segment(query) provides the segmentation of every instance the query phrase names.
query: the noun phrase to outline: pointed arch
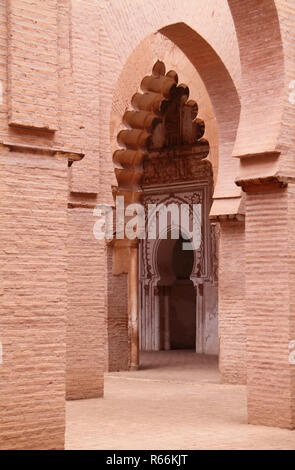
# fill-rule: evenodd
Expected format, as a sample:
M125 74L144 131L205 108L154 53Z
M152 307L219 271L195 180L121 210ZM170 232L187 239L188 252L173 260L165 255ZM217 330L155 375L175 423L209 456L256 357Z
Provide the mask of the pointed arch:
M193 100L189 100L189 89L187 85L178 83L178 74L173 70L166 72L165 64L158 60L153 67L151 75L144 77L141 83L141 91L133 96L131 102L133 109L125 112L123 119L126 129L120 131L117 137L118 143L122 148L115 151L113 155L113 159L118 186L117 195L124 195L126 204L140 200L141 194L140 185L143 173L143 160L148 151L156 157L163 149L168 148L176 153L180 147L185 148L188 154L193 154L199 159L206 158L209 152L209 143L203 138L205 127L204 121L198 118L198 104Z

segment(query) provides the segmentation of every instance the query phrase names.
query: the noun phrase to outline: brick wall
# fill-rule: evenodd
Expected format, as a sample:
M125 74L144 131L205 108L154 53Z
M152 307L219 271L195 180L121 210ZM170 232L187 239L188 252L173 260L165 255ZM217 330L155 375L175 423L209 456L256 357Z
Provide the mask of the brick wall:
M9 124L52 130L58 130L57 108L58 102L58 40L57 19L58 13L57 0L36 1L20 0L7 0L8 18L8 49L9 107Z
M65 368L66 300L67 296L66 267L68 177L67 156L61 160L53 156L56 150L80 153L84 145L84 131L73 72L70 26L71 26L70 2L13 0L0 0L0 78L3 90L3 99L0 103L0 138L4 145L0 147L1 182L2 256L5 283L2 287L1 342L4 335L4 363L1 367L0 430L0 448L63 448L65 423ZM99 382L96 392L101 394L102 384L102 368L98 367ZM90 324L94 299L90 297ZM81 266L82 286L86 274ZM68 174L73 173L75 163Z
M99 131L101 115L100 110L100 59L99 54L100 24L99 19L100 15L99 0L71 0L71 52L73 80L77 99L77 104L81 113L82 123L84 128L83 149L85 156L84 160L77 165L73 169L71 180L71 190L80 192L95 193L101 190L100 177L100 166L99 162L100 144Z
M48 148L78 152L85 151L85 159L70 170L70 186L77 196L69 211L69 273L68 371L67 384L69 397L76 398L102 395L103 377L104 299L106 297L110 322L108 360L111 368L126 368L127 334L127 280L125 275L114 277L110 275L110 252L108 256L108 285L106 290L106 260L103 246L92 237L92 209L85 204L85 192L96 201L112 201L110 183L114 181L110 147L110 124L116 84L131 54L144 38L169 25L184 21L191 33L186 37L176 31L171 37L193 54L193 63L203 71L202 77L219 112L219 144L230 140L232 146L239 117L235 88L243 91L244 110L237 154L273 150L279 129L283 129L281 147L289 150L282 169L287 174L293 167L293 119L289 103L284 116L285 125L280 127L282 87L284 79L280 31L287 47L291 48L290 21L293 10L285 0L276 1L277 7L282 6L279 29L274 2L269 2L266 12L272 27L267 29L263 15L257 13L266 6L253 0L247 0L242 10L240 1L219 2L199 1L197 10L193 1L168 3L164 0L133 3L125 0L68 0L58 1L0 0L0 77L4 91L3 102L0 106L1 170L1 224L0 228L3 281L0 292L2 298L0 324L4 347L4 362L1 366L0 431L0 446L7 448L62 448L64 427L65 308L66 284L65 271L67 173L65 160L49 157ZM293 187L286 194L249 197L247 239L247 298L249 378L249 415L251 422L272 423L276 416L272 407L277 406L279 424L290 426L295 412L290 389L294 384L294 370L286 365L286 344L294 337L293 266ZM245 381L243 321L243 228L237 223L222 224L220 269L221 367L225 381ZM218 197L226 196L236 174L236 163L230 157L231 147L224 147L219 172L222 190ZM249 114L259 120L259 139L249 139ZM293 79L294 65L291 54L286 53L285 62L288 79ZM200 49L191 47L196 31L200 34L204 57L200 58ZM12 144L25 145L32 150L7 152ZM237 31L246 84L242 83ZM267 42L274 54L265 55L265 48L256 46ZM206 50L213 52L213 63L206 63ZM272 268L276 276L277 286L270 288ZM272 90L275 82L277 100L264 90ZM262 310L261 293L269 295ZM270 343L265 335L274 332L274 341ZM268 247L272 238L278 241L278 246ZM270 205L276 218L270 224ZM265 120L265 102L270 112ZM253 22L246 17L251 8ZM275 317L275 308L282 314ZM269 354L276 359L269 362Z
M20 154L1 149L0 170L0 180L1 222L0 226L1 254L1 294L0 339L3 345L3 363L0 367L1 383L0 408L0 449L62 449L64 444L65 414L65 379L66 285L66 246L67 224L66 214L67 192L67 159L55 159L51 157L29 153Z
M71 168L69 183L69 230L68 247L69 251L68 318L67 343L67 399L73 399L99 397L103 395L104 346L105 334L105 295L106 283L105 272L106 268L104 242L95 240L93 233L93 226L95 222L93 215L93 207L104 198L100 180L100 149L99 128L100 124L99 103L99 71L100 67L99 50L100 25L99 20L100 10L97 0L73 0L67 18L71 32L67 51L70 55L71 77L76 99L76 109L69 109L72 98L68 97L64 109L70 113L62 129L67 129L75 118L80 115L79 123L83 133L82 149L85 156L83 160ZM66 89L61 93L64 97Z
M245 290L245 227L244 222L224 220L220 224L219 268L219 334L220 348L219 365L222 376L222 381L226 383L235 383L242 384L246 383L246 365L245 361L246 335L244 302Z
M294 236L295 194L294 185L290 184L288 188L274 192L251 195L247 195L246 206L247 210L246 225L246 296L245 311L247 322L247 374L248 396L248 418L250 423L291 428L295 426L294 403L295 403L294 386L295 366L288 363L289 343L294 337Z
M67 326L67 358L66 395L67 399L76 399L100 397L103 393L104 348L105 330L104 306L105 288L104 240L99 241L94 238L93 231L94 222L93 209L84 205L88 203L85 199L81 201L84 206L80 207L76 200L68 210L68 293Z
M0 0L0 78L3 90L3 102L0 98L0 139L6 144L12 143L29 147L48 148L81 153L85 145L85 130L83 124L80 102L77 98L80 90L74 79L70 26L71 28L70 0L65 0L61 2L41 0L33 3L26 0ZM38 4L38 8L33 8L33 4Z

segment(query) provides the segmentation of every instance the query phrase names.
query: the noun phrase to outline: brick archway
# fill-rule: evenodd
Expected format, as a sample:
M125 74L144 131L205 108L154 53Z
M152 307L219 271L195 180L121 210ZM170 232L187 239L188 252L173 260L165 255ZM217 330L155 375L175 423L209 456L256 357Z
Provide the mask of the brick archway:
M235 184L235 179L238 175L239 159L232 159L231 155L235 144L234 156L239 157L252 154L259 155L267 151L274 164L274 173L277 168L279 154L275 144L279 142L280 124L283 110L287 95L284 81L286 66L283 53L283 38L288 39L285 29L278 19L286 17L286 10L273 1L259 3L249 0L240 8L240 3L234 0L226 4L214 5L199 1L197 10L194 3L188 2L184 5L163 6L159 3L156 10L151 9L149 4L137 8L136 15L128 15L128 5L123 1L114 9L111 1L103 5L104 13L102 39L112 35L112 42L103 42L101 52L103 56L105 47L108 55L103 63L102 72L103 93L109 90L111 96L115 88L118 78L134 49L150 34L159 31L180 48L198 70L210 95L216 113L220 143L219 176L215 192L214 215L224 215L238 213L240 191ZM105 150L104 165L110 172L109 135L109 122L107 118L101 130L101 142ZM256 122L256 128L259 133L259 139L255 136L249 140L249 122ZM124 41L120 41L122 24L129 32ZM109 97L104 100L106 116L111 112ZM246 171L241 172L239 179L247 177L249 163L248 159ZM266 105L269 111L266 119L262 110ZM242 119L240 119L240 100L242 96ZM118 8L120 12L121 24L117 23ZM240 59L243 70L242 78L239 69ZM143 21L147 14L149 18L148 22ZM110 66L112 70L112 78L108 71ZM271 26L266 29L265 20ZM242 160L243 171L246 160ZM120 50L120 58L116 52ZM290 122L285 124L290 128ZM236 43L240 49L235 48Z
M228 117L233 114L237 116L235 129L228 125L228 134L225 125L224 141L235 142L234 160L230 152L224 158L220 158L219 179L215 195L216 209L212 215L222 217L221 229L223 266L230 262L221 292L221 304L225 314L224 337L226 342L234 331L233 342L229 341L225 350L229 357L230 351L235 350L237 362L228 361L225 371L229 381L241 383L248 375L249 399L249 421L253 423L271 424L275 421L270 417L271 403L277 402L283 412L278 419L282 426L294 427L294 417L290 412L292 400L290 386L286 394L287 400L283 402L271 388L271 375L264 371L262 387L256 381L259 368L266 359L267 353L256 342L253 323L249 325L245 310L245 298L255 307L254 322L259 321L261 288L265 289L268 284L266 271L260 269L260 263L266 267L270 259L270 254L265 252L265 247L270 241L270 233L264 233L259 213L266 217L267 206L274 203L273 191L279 190L278 195L285 209L285 236L294 230L288 223L293 195L292 185L286 191L286 183L292 181L294 166L290 158L293 147L290 130L293 120L289 119L290 107L287 102L286 71L294 71L283 51L283 46L291 48L286 23L287 9L278 2L262 2L258 5L252 0L245 2L245 11L236 0L229 3L237 36L243 72L243 78L235 74L235 68L228 58L223 56L220 45L214 42L214 35L209 26L205 32L195 16L188 18L182 8L180 18L176 7L172 14L151 16L146 30L140 32L135 28L124 45L123 66L132 50L146 35L156 31L161 31L183 50L187 46L186 55L193 51L190 59L203 73L202 77L207 88L212 88L211 99L217 104L219 99L221 117L223 108L223 122L232 124ZM233 218L240 214L235 204L241 193L235 186L235 178L245 192L255 192L252 196L246 196L248 220L246 227L247 238L245 243L243 221L226 223L227 218ZM293 377L286 358L287 342L292 329L289 324L282 345L284 357L283 367L279 368L272 362L272 367L283 380ZM233 312L235 324L241 328L226 332L226 317ZM232 295L229 284L239 272L239 295ZM256 352L260 362L257 366L251 359L245 348L246 341ZM288 289L293 288L287 282L288 288L284 296L286 319L291 315L291 307L288 302ZM251 255L257 244L265 256L253 259ZM270 321L268 306L262 308L265 319L265 329ZM252 289L254 264L260 282ZM269 296L275 301L281 296L274 291L270 291ZM267 196L256 196L257 190L268 191ZM221 70L222 84L216 78L216 70ZM109 129L105 130L104 138L108 146ZM105 26L107 31L112 30L109 20ZM242 118L235 111L240 108L240 96ZM261 240L255 238L254 225ZM268 403L264 403L265 392L269 398ZM238 106L232 108L231 97ZM288 262L285 266L286 273L290 271ZM239 363L243 363L243 371L239 370ZM273 177L277 180L278 185L273 185ZM268 345L271 351L275 350L274 345ZM270 112L265 119L265 108ZM129 19L125 18L124 25L129 24ZM112 44L116 44L116 38L112 38ZM194 49L193 45L200 45L199 49ZM281 259L276 262L278 270ZM207 11L202 3L200 8ZM233 131L235 138L229 137ZM272 233L278 235L274 227ZM240 174L237 169L240 161ZM143 12L138 12L137 19ZM212 22L208 19L207 27Z
M123 148L115 151L113 157L118 185L115 192L115 196L123 196L125 205L141 201L141 182L143 174L143 163L148 155L159 160L159 165L171 152L171 164L178 166L178 162L183 159L183 165L188 165L191 169L181 169L182 178L189 179L190 175L186 175L182 172L190 173L193 169L194 161L205 159L209 152L209 143L203 138L205 127L204 121L198 117L198 106L196 102L189 99L189 88L184 84L178 84L178 74L173 70L166 72L165 63L158 61L153 65L152 74L143 78L141 82L141 92L134 95L131 101L134 110L127 110L123 117L123 122L127 128L120 131L117 138L119 143ZM138 251L137 240L132 241L125 239L114 241L114 258L113 273L119 274L123 272L128 272L128 307L130 348L130 368L135 370L138 366L138 307L137 303L138 291ZM178 173L178 167L174 169Z
M236 138L240 115L240 102L235 82L228 71L226 66L218 55L212 48L209 43L183 22L160 29L161 33L171 40L188 59L192 65L196 67L211 100L217 125L216 136L218 132L218 151L219 155L218 170L218 176L215 182L215 188L216 210L213 205L212 215L218 212L238 213L240 205L241 190L235 185L234 179L238 171L238 160L230 158ZM112 129L105 127L102 139L109 147L108 136L110 134L111 146L113 146L113 139L118 128L118 101L124 88L124 96L129 86L128 82L131 74L131 68L135 66L139 68L141 64L138 59L145 51L140 43L124 64L114 90L110 120ZM187 47L194 43L194 47ZM117 123L114 130L114 121ZM131 92L129 100L133 97ZM192 51L198 51L197 55Z
M182 109L185 111L189 137L194 136L193 140L186 145L198 146L198 152L204 159L209 153L209 144L203 137L205 126L204 121L198 118L198 106L196 102L189 99L189 88L184 84L178 84L178 74L173 70L166 72L165 63L158 61L154 64L152 75L144 77L141 83L141 92L134 95L131 100L133 110L127 110L122 119L127 129L120 131L117 138L119 145L123 148L114 152L113 159L118 186L117 195L124 195L126 203L136 202L140 197L140 183L143 173L143 160L146 152L153 143L153 139L157 139L157 134L167 118L167 111L175 101L181 102Z
M164 36L189 64L184 81L195 70L212 106L211 118L217 122L212 128L219 148L218 171L212 214L220 227L219 300L221 367L223 382L247 383L249 423L295 428L295 370L290 349L294 347L295 329L294 314L295 254L295 122L294 103L290 95L294 82L295 8L292 0L133 0L39 1L40 9L29 9L27 0L10 0L1 4L0 21L2 28L1 55L1 125L2 225L3 314L1 320L3 349L0 447L62 448L64 444L65 380L67 397L91 398L103 395L106 271L105 242L93 238L93 210L96 204L112 202L111 186L115 177L112 158L112 133L114 110L122 117L125 111L117 91L128 83L128 74L146 76L157 57L165 62L165 54L154 49L147 60L142 44L152 36ZM134 242L126 250L130 263L113 276L113 305L127 318L127 292L130 300L131 322L136 323L136 292L126 276L137 277L137 248ZM131 165L131 173L120 158L120 167L117 172L121 192L131 185L134 198L141 172ZM123 347L115 332L115 340L120 344L116 354L121 355ZM168 69L182 71L182 67L174 66L172 58ZM83 155L80 165L67 165Z

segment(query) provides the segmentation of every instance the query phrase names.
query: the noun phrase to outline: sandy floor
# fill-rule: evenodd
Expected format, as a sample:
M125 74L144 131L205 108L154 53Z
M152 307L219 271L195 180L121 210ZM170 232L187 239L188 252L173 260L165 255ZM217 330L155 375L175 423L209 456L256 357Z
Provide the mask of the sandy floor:
M248 425L246 413L246 387L220 384L216 358L207 358L188 351L171 351L173 352L146 353L141 357L142 367L138 372L129 372L105 374L105 399L81 400L67 403L67 416L66 449L248 449L295 449L295 432L280 429Z

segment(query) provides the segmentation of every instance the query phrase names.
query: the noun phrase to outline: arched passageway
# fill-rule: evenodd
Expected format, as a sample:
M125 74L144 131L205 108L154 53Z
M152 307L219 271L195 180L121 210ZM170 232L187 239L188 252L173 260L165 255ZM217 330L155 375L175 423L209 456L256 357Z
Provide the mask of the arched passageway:
M170 237L164 240L161 240L156 248L155 261L158 273L156 284L153 290L150 303L148 296L149 290L145 287L149 285L143 281L143 285L140 290L141 294L141 301L139 306L140 322L140 346L141 350L157 350L190 349L196 351L196 318L197 312L196 307L197 289L195 289L194 284L190 277L193 271L195 260L195 254L193 250L182 250L183 243L182 238L176 239L171 239L171 232ZM144 249L140 249L140 254L143 265L146 264ZM155 325L152 332L150 325L153 313ZM151 307L153 304L157 306L155 312ZM151 342L148 336L151 335Z
M285 190L287 179L283 174L278 174L279 153L282 148L276 145L280 140L279 135L283 104L284 72L282 60L282 46L277 12L273 2L270 3L264 16L262 3L258 8L259 12L258 20L251 23L251 34L247 37L245 24L246 20L238 11L238 2L230 2L238 35L244 74L243 82L235 79L232 68L228 74L223 70L224 64L218 54L207 51L212 60L206 63L205 55L198 68L203 68L204 82L207 88L211 87L215 110L219 107L221 119L229 131L223 134L225 143L233 144L236 134L232 135L233 130L237 131L237 126L231 126L231 116L236 116L239 123L238 136L235 143L236 156L241 158L241 172L239 176L235 160L231 159L231 151L226 153L227 159L220 159L219 172L220 192L215 192L213 216L219 216L222 251L220 257L220 266L223 271L221 292L220 311L223 317L219 331L222 356L223 377L226 381L244 384L248 376L249 400L249 418L251 422L271 423L270 412L273 408L272 375L264 370L262 388L257 382L257 375L267 358L266 353L257 338L257 332L253 326L260 321L260 310L263 309L266 329L270 320L268 305L261 307L260 302L262 286L268 286L266 271L260 269L261 258L255 257L257 243L264 254L262 265L266 267L270 259L264 249L270 241L269 234L263 231L263 225L259 216L260 210L265 218L268 204L273 205L275 200L272 191L280 191L278 196L289 215L289 195L292 200L292 187L290 186L287 199ZM276 52L275 56L269 55L264 62L254 58L262 58L262 47L255 51L256 41L248 42L255 37L255 24L262 25L263 17L267 18L267 28L263 29L258 41L261 46L266 38L273 39L272 47ZM161 26L160 31L180 46L181 40L185 42L187 34L186 24L176 22L168 26ZM132 179L126 178L124 184L123 167L117 173L121 173L121 189L132 198L142 197L138 194L140 170ZM293 418L290 414L290 390L288 387L287 398L283 403L278 395L274 397L285 412L277 421L293 427ZM239 190L234 185L234 178L247 194L248 231L245 243L245 230ZM285 376L275 364L273 367L283 380L292 376L286 354L288 347L289 332L284 338L284 364ZM275 102L272 106L271 84L272 80L268 74L266 88L263 84L263 70L271 70L272 65L276 66ZM135 246L126 247L120 252L125 254L125 260L129 259L128 254L132 254L132 270L134 274ZM263 88L268 90L265 103L272 109L267 119L263 119ZM232 112L231 103L239 104L239 96L242 96L243 108L241 121L238 113ZM259 138L249 139L249 132L253 136L255 126L249 127L249 122L254 122L258 116ZM131 276L126 262L122 262L117 274L128 273L129 281ZM253 322L249 325L250 321L244 306L253 305ZM257 354L257 363L246 349L246 341ZM198 44L211 48L211 41L202 43L202 34ZM217 69L225 78L221 85L218 80ZM247 2L252 14L255 9L252 1ZM268 295L275 300L277 294L272 290ZM254 62L246 45L252 47ZM286 295L284 307L288 310L288 295ZM256 196L256 193L266 191L267 195ZM236 92L238 88L238 93L223 93L226 89ZM291 229L288 223L285 227L288 234ZM267 339L260 329L263 342ZM275 351L274 345L269 344L269 349ZM264 401L265 392L269 398L268 402ZM256 228L260 238L254 237ZM192 27L192 44L195 31ZM253 81L256 72L260 77ZM236 284L236 289L232 288L233 280ZM256 275L260 282L255 284ZM276 260L279 270L280 260ZM285 133L286 142L289 134ZM286 273L290 269L286 265ZM252 84L256 92L251 89ZM218 49L217 44L213 51ZM201 58L196 54L196 59Z
M198 115L198 104L189 98L189 88L183 84L178 85L178 76L174 70L166 72L164 63L158 61L153 68L152 75L144 77L141 84L142 93L136 93L132 99L133 111L126 111L123 120L127 128L118 133L118 142L124 147L113 154L118 184L114 197L122 197L129 215L136 209L135 202L141 202L145 213L144 233L138 235L140 240L139 267L139 302L135 306L137 283L134 270L137 263L135 240L131 241L126 238L115 243L116 264L123 262L130 247L133 277L129 276L129 310L134 319L130 323L130 368L138 368L139 350L152 351L192 348L198 353L218 355L217 274L217 244L214 224L209 219L214 185L212 166L208 159L209 145L203 137L205 129L204 121Z
M187 349L196 350L196 291L193 283L190 277L192 273L194 265L194 254L193 250L182 250L184 240L182 237L177 240L163 240L159 245L157 255L157 261L159 273L161 277L158 283L158 289L163 290L163 301L160 300L160 316L163 320L160 323L160 334L161 332L160 345L160 349ZM165 285L165 280L168 276L169 281L169 285ZM168 244L172 244L171 251L171 255L169 252ZM167 319L165 322L165 312L168 308ZM166 337L166 345L164 340Z
M172 257L172 267L175 279L171 287L170 300L170 349L190 349L195 350L196 346L196 297L193 283L190 278L193 269L194 261L194 254L192 250L183 250L182 246L185 240L181 238L174 245Z
M121 358L125 369L138 363L138 244L136 239L109 247L106 263L104 239L99 242L92 237L94 205L112 201L111 185L114 181L112 145L121 125L127 127L121 136L122 150L115 158L118 192L132 203L142 199L143 152L173 148L162 168L164 156L158 155L154 169L162 189L175 202L185 194L204 193L209 172L208 159L213 164L214 192L211 216L217 218L220 230L219 271L219 338L222 381L247 385L249 423L295 428L294 312L295 253L294 76L295 10L293 0L145 0L75 0L38 2L39 8L29 12L27 0L10 0L8 9L1 3L0 19L2 30L0 71L3 94L0 117L1 139L2 222L1 239L3 315L1 321L3 351L1 401L1 447L63 448L65 389L67 397L76 399L103 396L105 312L114 320L109 330L109 354ZM164 115L164 109L146 109L153 100L135 102L135 109L122 118L142 78L148 74L157 58L169 64L168 69L175 70L194 81L196 74L210 108L211 127L206 139L214 133L215 156L205 157L206 143L198 138L188 156L182 143L174 139L178 135L176 121L168 118L169 145L150 147L150 137ZM205 249L212 245L206 242L199 251L200 269L193 268L190 278L196 292L196 332L200 332L199 313L203 312L203 319L212 317L208 299L214 299L214 270ZM158 73L156 77L166 104L176 89L180 100L186 97L187 87L176 84L176 74ZM151 292L152 319L157 320L157 291L160 279L140 279ZM157 36L162 48L151 50L146 46L151 36ZM185 420L195 428L199 410L195 407L193 424L190 406ZM197 125L194 130L201 131L200 123L186 119L193 107L186 101L184 119ZM212 218L207 225L207 240L214 240ZM217 392L217 406L213 410L213 419L220 415L220 396ZM174 303L175 284L188 279L174 281L169 302ZM156 344L157 321L150 330ZM199 407L208 402L204 393L198 402ZM150 96L160 91L147 87ZM196 334L196 349L202 344ZM85 156L79 165L71 164Z

